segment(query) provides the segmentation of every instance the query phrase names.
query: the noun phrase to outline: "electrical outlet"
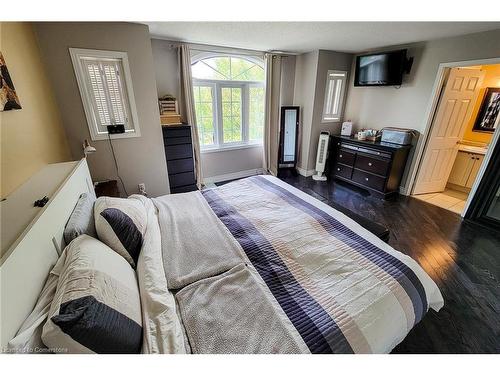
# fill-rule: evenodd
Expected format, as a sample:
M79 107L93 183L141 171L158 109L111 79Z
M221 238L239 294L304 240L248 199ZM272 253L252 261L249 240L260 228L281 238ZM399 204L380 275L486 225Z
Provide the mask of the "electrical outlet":
M139 185L138 183L138 187L139 193L145 196L147 195L146 190L145 184L144 183L140 183Z

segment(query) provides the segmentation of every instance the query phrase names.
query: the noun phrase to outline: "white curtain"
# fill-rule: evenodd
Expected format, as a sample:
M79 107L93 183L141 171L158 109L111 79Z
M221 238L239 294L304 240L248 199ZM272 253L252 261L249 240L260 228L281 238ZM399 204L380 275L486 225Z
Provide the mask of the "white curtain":
M280 105L281 68L281 56L270 54L266 54L265 58L266 66L266 85L265 108L264 137L263 141L264 145L263 149L264 153L263 162L263 166L264 170L273 175L277 175L278 165L279 139Z
M193 90L191 67L191 60L190 49L188 45L181 45L178 49L179 64L180 72L180 80L181 98L180 102L182 112L188 124L191 125L192 133L193 152L194 154L195 172L197 181L197 185L200 190L203 184L200 151L200 146L197 126Z

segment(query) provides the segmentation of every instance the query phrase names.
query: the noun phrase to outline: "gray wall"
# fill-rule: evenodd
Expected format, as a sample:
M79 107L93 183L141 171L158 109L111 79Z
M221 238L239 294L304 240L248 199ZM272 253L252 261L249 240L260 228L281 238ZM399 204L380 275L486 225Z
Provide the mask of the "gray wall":
M250 147L234 150L229 150L206 153L202 153L202 158L203 162L202 166L203 172L203 176L210 179L211 177L220 176L227 174L253 170L257 171L262 169L262 164L263 152L262 147Z
M180 92L180 80L177 50L176 48L172 46L172 42L158 39L152 39L151 42L154 65L158 97L168 94L174 95L177 98L179 98Z
M282 70L281 74L280 97L280 106L286 106L293 105L294 96L295 80L296 57L292 55L287 56L283 56L281 62L281 66Z
M391 87L353 87L353 72L352 70L345 114L344 118L353 120L356 129L369 128L380 129L387 126L393 126L416 129L420 133L424 132L427 120L426 115L432 99L432 91L438 72L439 64L443 63L500 57L500 30L479 33L402 46L387 47L385 50L401 48L409 48L409 56L414 56L415 60L410 75L406 76L402 86L398 89ZM414 167L414 161L413 157L407 166L402 186L406 186L406 177L410 169ZM417 147L413 149L412 156L421 146L421 136Z
M315 167L317 147L319 135L321 131L329 131L333 134L339 133L340 122L332 122L322 123L322 114L323 108L327 74L328 70L337 70L348 71L351 69L353 54L342 53L333 51L320 50L297 56L297 60L295 78L295 85L294 104L301 106L302 116L302 123L301 148L298 166L305 172L313 170Z
M309 149L309 153L307 169L310 170L315 168L317 148L319 136L321 131L328 131L332 134L336 134L340 133L340 129L341 121L337 122L328 122L322 123L322 118L326 86L327 70L331 70L350 71L353 59L353 54L342 53L333 51L320 50L319 55L316 79L315 96L310 140Z
M493 31L402 46L387 47L386 50L402 48L409 48L409 56L414 56L415 60L410 75L405 77L403 85L398 89L391 87L353 87L353 71L351 77L345 117L353 120L357 129L364 127L382 128L386 126L397 126L411 128L421 132L425 129L426 120L425 115L431 100L432 89L435 81L440 63L500 57L500 30Z
M167 173L160 123L151 44L148 27L144 25L128 23L70 23L36 23L35 28L43 58L53 86L73 159L82 158L82 140L91 139L68 49L70 47L122 51L127 52L129 61L141 136L136 138L120 139L112 140L121 174L129 194L139 191L137 185L144 182L149 196L158 196L169 192ZM117 178L108 141L94 141L97 152L88 156L89 167L94 180Z

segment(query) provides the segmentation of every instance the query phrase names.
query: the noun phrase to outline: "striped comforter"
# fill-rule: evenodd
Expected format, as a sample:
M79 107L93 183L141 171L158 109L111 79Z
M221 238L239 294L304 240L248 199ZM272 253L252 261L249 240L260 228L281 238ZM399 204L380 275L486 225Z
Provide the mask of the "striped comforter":
M437 311L443 306L443 300L436 285L414 260L396 251L343 214L271 176L256 176L228 184L221 187L188 194L202 195L206 202L198 204L200 213L206 203L225 227L225 231L216 230L219 238L223 232L234 241L234 247L241 253L236 257L234 251L212 257L221 246L207 247L207 259L225 259L229 276L221 279L221 269L215 274L196 278L195 264L165 265L167 281L170 267L176 272L185 268L191 277L190 285L186 284L186 292L181 288L176 297L189 340L202 351L217 351L217 341L238 340L237 334L220 335L235 313L241 315L238 320L252 322L252 317L237 309L249 298L247 294L238 302L237 283L242 279L247 287L252 279L265 290L261 296L258 288L249 292L266 303L266 315L270 305L281 324L275 324L277 330L289 330L288 334L278 333L281 341L285 335L296 342L286 348L299 348L300 352L323 353L383 353L391 351L423 317L429 307ZM155 203L159 211L163 251L170 251L169 258L189 258L190 254L179 255L166 237L172 235L172 224L165 218L162 226L162 211L166 214L169 203L165 199L162 204ZM273 334L263 327L242 347L235 344L239 352L257 352L263 347L258 339ZM220 301L234 306L224 306L217 310L210 311L206 301ZM249 274L239 266L237 278L229 269L236 264L246 264ZM209 336L218 338L208 344L202 342ZM231 290L231 299L219 299L217 293L224 297ZM231 343L224 342L224 352L231 348ZM215 242L206 235L205 243ZM195 216L190 220L194 223L201 218ZM213 293L204 299L202 293ZM252 325L251 330L259 330L258 326ZM226 238L223 246L229 246Z

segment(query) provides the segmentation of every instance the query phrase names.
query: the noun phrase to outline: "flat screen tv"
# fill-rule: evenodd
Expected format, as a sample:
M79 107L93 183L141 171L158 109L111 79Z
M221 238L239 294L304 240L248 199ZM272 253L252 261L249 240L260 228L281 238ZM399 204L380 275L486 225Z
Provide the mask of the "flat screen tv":
M403 74L406 69L407 59L406 57L407 49L395 51L357 56L356 61L355 77L354 86L398 86L402 84L402 80Z

